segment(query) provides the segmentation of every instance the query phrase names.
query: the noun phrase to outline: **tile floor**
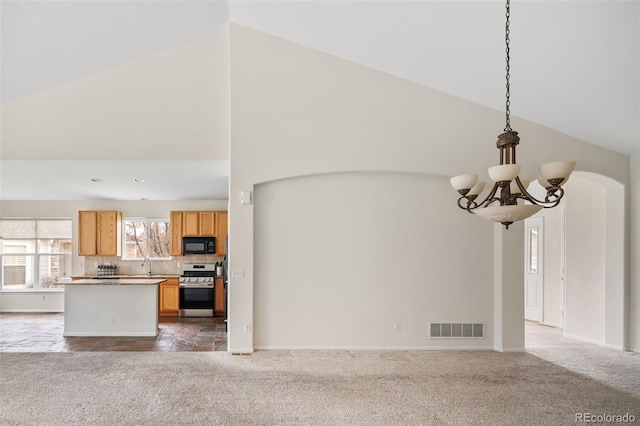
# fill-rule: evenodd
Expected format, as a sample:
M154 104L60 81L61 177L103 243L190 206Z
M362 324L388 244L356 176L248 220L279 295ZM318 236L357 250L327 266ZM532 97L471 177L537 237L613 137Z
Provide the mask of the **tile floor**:
M159 333L157 337L63 337L63 313L0 313L0 352L70 352L93 351L153 351L166 352L189 351L227 351L227 334L225 330L224 318L196 318L160 317L159 326ZM574 346L587 345L582 342L564 338L560 329L540 325L526 321L525 326L526 346L531 348L547 346Z
M63 313L37 313L32 314L14 313L1 313L0 318L0 352L70 352L93 351L156 351L165 352L188 351L227 351L227 339L224 318L196 318L160 317L158 337L63 337L64 322Z

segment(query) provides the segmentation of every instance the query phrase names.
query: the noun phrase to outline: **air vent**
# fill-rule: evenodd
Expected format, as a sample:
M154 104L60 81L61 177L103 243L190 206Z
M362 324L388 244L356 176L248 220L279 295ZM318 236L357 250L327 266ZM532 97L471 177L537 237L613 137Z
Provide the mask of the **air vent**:
M430 323L430 338L484 338L484 323Z

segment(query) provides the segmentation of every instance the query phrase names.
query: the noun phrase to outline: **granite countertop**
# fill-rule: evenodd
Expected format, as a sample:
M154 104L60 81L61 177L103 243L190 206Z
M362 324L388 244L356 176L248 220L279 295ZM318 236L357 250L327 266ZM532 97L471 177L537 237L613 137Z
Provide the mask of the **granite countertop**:
M142 279L175 278L179 278L181 274L153 274L149 275L145 274L118 274L114 275L106 275L102 276L94 275L81 275L71 277L75 280L82 279L90 279L94 278L99 279L106 279L110 278L123 279Z
M167 280L161 278L139 279L125 279L127 278L112 279L105 277L106 278L94 279L84 279L76 280L69 282L65 283L65 286L74 285L157 285Z

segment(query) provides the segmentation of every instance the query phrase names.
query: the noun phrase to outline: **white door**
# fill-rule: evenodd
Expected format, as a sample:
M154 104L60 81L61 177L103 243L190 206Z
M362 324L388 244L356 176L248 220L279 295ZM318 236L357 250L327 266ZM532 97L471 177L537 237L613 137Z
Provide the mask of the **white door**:
M525 310L525 319L542 323L543 319L543 217L528 219L525 222L525 274L524 278Z

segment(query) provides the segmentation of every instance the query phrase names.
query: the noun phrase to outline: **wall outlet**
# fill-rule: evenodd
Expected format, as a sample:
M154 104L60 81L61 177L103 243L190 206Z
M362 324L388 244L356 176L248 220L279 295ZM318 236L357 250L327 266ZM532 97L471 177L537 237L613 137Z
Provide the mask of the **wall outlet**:
M115 317L111 317L110 319L110 323L111 325L115 325Z
M79 262L78 266L80 267L78 268L83 268L83 262L81 262L83 261Z
M244 269L233 269L231 275L232 278L244 278L245 273Z
M394 331L401 331L401 323L399 322L395 322L393 326Z
M251 331L251 326L250 324L246 324L244 327L244 332L246 333L250 333Z
M46 297L45 295L41 295L41 301L45 301Z

